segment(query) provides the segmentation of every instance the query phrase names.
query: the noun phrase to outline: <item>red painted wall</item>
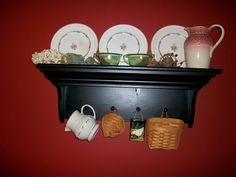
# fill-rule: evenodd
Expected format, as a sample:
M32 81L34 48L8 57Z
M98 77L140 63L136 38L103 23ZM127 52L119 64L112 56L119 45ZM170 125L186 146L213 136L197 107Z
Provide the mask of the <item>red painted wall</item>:
M1 102L0 147L0 177L12 176L37 177L66 177L78 176L85 177L119 177L123 176L152 177L228 177L236 177L236 107L236 95L235 91L236 73L236 56L235 52L236 26L235 18L236 2L232 1L213 2L209 0L189 1L148 0L142 1L93 1L89 0L83 1L78 0L61 2L37 1L24 2L9 0L1 3L0 10L1 25L0 30L1 34L0 43ZM82 23L91 27L100 39L103 32L113 25L124 24L134 25L144 32L150 45L152 37L157 30L164 26L174 24L186 26L204 25L209 26L215 23L219 23L225 27L226 34L224 40L216 50L211 63L211 67L224 69L224 73L210 81L198 94L196 106L195 123L193 129L185 128L183 134L180 147L177 151L149 150L146 143L134 143L128 141L128 127L122 136L116 139L105 139L100 131L92 143L77 140L72 134L63 132L65 124L59 122L58 118L57 99L56 89L34 66L31 61L31 54L49 47L54 33L61 27L70 23ZM215 39L218 34L216 30L213 35Z

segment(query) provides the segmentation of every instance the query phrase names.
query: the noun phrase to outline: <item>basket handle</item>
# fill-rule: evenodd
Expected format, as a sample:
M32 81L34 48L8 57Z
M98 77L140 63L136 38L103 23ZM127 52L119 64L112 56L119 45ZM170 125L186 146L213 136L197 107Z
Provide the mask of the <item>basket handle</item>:
M161 118L165 118L164 117L168 118L168 110L169 109L165 108L162 110L161 117Z

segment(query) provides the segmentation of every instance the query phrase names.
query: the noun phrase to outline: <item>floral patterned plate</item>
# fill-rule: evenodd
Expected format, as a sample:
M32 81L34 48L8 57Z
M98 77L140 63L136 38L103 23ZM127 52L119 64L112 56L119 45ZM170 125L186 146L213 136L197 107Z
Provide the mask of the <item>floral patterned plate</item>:
M83 24L73 23L74 24L69 24L59 29L55 34L52 39L51 44L51 49L56 49L62 53L70 53L79 54L86 58L93 56L97 51L98 46L98 42L97 37L94 31L89 27Z
M121 24L112 27L105 31L101 37L100 41L99 42L99 52L114 53L118 53L123 55L133 53L147 53L148 47L147 40L144 34L137 28L133 26L125 24ZM122 58L119 64L120 65L127 65Z
M188 37L188 33L185 31L183 26L175 25L168 25L170 26L166 26L157 31L154 35L151 42L151 50L154 55L155 55L155 59L158 60L164 55L168 53L172 53L177 54L177 57L178 63L183 62L182 67L186 67L185 61L184 50L184 43L187 37Z

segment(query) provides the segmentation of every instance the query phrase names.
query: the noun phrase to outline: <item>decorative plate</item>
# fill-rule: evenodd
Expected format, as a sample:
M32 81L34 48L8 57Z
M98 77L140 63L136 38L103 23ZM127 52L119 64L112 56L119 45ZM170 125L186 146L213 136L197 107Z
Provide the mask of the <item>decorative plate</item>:
M165 54L168 53L172 53L177 54L177 57L178 63L183 62L185 62L180 66L185 67L186 67L185 61L184 50L184 43L187 37L188 37L188 33L185 31L183 26L174 25L171 25L164 27L157 31L154 35L151 42L151 50L154 55L155 53L155 59L158 60Z
M72 53L79 54L86 58L87 58L94 55L93 54L97 52L98 44L97 36L96 35L94 31L89 27L83 24L82 24L72 23L74 24L69 24L59 29L55 34L52 39L51 44L51 49L56 49L61 52L64 53Z
M148 47L147 40L144 34L137 28L133 26L125 24L120 24L122 25L117 25L110 28L103 33L99 42L99 52L116 53L123 54L121 55L132 53L147 53ZM121 60L120 65L128 65L122 60Z

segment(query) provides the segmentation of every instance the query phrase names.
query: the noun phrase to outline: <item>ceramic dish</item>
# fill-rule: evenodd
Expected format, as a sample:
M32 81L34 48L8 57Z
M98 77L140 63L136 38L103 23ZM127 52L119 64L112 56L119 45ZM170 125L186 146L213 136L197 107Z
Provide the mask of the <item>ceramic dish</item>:
M151 58L152 60L153 56L148 54L127 54L123 56L124 61L129 65L132 66L147 66L149 63Z
M79 54L86 58L93 56L94 53L96 53L98 46L98 42L97 37L94 31L89 27L83 24L79 24L75 23L73 24L69 24L61 28L56 32L51 41L51 49L56 49L61 52L64 53L72 53Z
M185 31L183 26L175 25L171 25L164 27L157 31L154 35L151 42L151 50L154 55L155 55L155 59L158 61L164 54L169 53L173 53L178 55L177 57L178 63L185 61L185 60L184 51L184 43L187 37L188 37L188 33ZM185 62L182 65L182 67L186 67L186 66Z
M118 53L124 55L124 54L133 53L147 53L148 47L147 40L144 34L137 28L133 26L125 24L120 24L122 25L117 25L110 28L103 33L99 42L99 52L114 53ZM122 60L121 60L120 65L128 65Z
M118 65L120 61L122 55L121 54L113 53L98 53L94 55L98 62L103 65Z

